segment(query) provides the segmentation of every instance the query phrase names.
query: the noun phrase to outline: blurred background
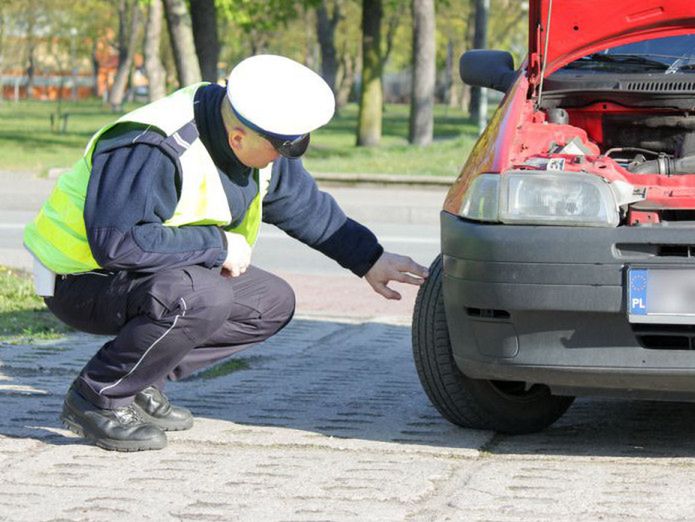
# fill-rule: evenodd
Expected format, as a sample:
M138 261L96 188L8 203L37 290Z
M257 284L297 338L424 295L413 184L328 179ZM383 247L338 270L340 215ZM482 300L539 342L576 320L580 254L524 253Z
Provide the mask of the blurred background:
M235 63L255 53L274 53L289 56L320 73L335 92L338 114L332 124L314 136L306 164L315 172L436 175L455 175L500 96L489 99L484 90L464 87L458 76L458 58L466 49L490 47L512 51L518 66L526 51L528 3L515 0L301 0L81 0L0 0L0 116L6 123L0 132L0 149L3 168L44 173L53 168L66 167L79 158L86 139L103 124L137 105L158 99L179 87L200 81L223 82ZM437 162L417 150L423 147L435 147Z
M528 3L515 0L300 0L79 0L0 0L0 211L0 343L59 336L65 329L33 294L27 271L32 261L22 246L22 231L52 189L58 175L80 159L91 134L126 111L159 98L181 86L201 81L223 82L235 64L254 53L278 53L298 60L323 76L335 93L338 111L331 123L313 134L303 163L350 215L375 231L386 248L410 256L426 266L439 252L438 214L450 179L458 174L484 123L502 95L464 87L458 75L458 58L466 49L490 47L511 51L518 66L526 53ZM274 230L264 230L264 239L254 252L254 262L285 277L296 288L299 312L344 315L409 317L415 296L415 287L400 288L405 298L398 304L387 302L318 253ZM381 186L343 186L360 175ZM385 180L401 179L400 186L384 185Z

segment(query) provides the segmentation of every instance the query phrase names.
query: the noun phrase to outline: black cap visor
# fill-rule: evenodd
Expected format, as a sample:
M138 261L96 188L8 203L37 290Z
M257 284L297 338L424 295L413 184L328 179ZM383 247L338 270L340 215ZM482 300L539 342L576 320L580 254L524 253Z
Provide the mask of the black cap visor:
M282 156L293 159L298 158L304 154L308 147L310 140L310 134L308 133L291 140L275 136L270 136L266 134L262 134L263 137L268 140L271 144Z

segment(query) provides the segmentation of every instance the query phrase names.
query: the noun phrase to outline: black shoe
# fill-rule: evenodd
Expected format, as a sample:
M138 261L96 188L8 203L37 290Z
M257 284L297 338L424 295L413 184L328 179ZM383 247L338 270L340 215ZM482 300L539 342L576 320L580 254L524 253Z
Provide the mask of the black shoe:
M92 441L98 446L107 450L126 451L156 450L164 448L167 443L166 435L162 430L144 421L137 407L130 405L114 409L101 409L89 402L71 386L66 396L62 412L60 417L66 427L75 433Z
M153 386L149 386L140 392L135 396L134 404L139 410L142 418L151 424L165 431L178 431L190 429L193 425L193 416L189 410L181 407L173 406L162 392Z

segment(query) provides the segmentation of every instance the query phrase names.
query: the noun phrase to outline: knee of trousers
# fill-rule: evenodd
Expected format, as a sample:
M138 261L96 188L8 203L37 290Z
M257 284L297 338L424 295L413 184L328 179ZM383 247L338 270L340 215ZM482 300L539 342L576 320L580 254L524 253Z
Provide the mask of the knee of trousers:
M294 314L296 303L296 299L294 291L287 282L280 278L273 279L273 282L268 297L268 307L262 311L262 317L265 322L274 326L276 332L283 328L292 318Z
M129 299L136 309L135 315L145 315L155 322L175 323L193 343L198 343L206 339L222 325L228 316L230 296L219 283L219 274L206 274L203 267L191 267L175 270L168 270L156 275L134 293Z

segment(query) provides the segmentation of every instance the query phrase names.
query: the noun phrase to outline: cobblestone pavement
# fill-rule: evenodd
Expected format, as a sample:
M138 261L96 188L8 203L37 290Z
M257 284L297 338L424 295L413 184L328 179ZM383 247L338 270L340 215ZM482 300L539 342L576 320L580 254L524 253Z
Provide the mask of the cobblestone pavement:
M544 433L518 438L460 429L445 422L428 403L420 388L410 354L410 330L406 323L356 320L348 321L300 317L279 335L253 350L239 354L250 367L225 376L171 384L168 393L173 400L194 410L197 425L190 431L169 434L169 446L162 451L127 454L107 452L84 443L61 427L57 418L65 388L103 339L82 334L33 346L0 344L0 520L20 520L437 520L524 521L547 520L691 520L695 519L695 437L695 405L589 400L578 401L563 419Z

